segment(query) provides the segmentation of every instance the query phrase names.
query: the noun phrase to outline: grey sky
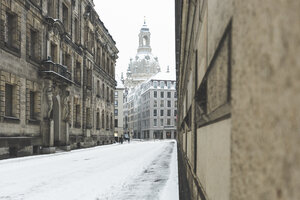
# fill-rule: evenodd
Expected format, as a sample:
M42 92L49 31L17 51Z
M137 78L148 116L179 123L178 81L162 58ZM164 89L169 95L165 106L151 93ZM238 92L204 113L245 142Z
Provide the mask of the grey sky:
M94 0L96 10L109 32L116 42L117 47L120 51L116 66L116 73L120 75L122 72L126 73L130 57L134 58L135 56L138 45L138 35L144 21L144 16L146 16L146 21L151 33L151 46L153 55L158 57L162 71L166 71L168 65L170 66L170 70L175 70L175 37L174 4L174 0L98 0Z

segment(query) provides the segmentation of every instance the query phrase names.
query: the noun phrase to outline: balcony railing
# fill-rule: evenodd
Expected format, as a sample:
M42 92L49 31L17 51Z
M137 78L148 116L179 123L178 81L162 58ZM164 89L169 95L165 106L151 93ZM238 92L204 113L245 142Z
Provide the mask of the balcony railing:
M59 78L63 80L68 82L72 82L71 79L71 74L68 70L66 66L59 64L52 62L54 61L49 60L42 62L42 69L40 71L45 74L51 77L55 78Z

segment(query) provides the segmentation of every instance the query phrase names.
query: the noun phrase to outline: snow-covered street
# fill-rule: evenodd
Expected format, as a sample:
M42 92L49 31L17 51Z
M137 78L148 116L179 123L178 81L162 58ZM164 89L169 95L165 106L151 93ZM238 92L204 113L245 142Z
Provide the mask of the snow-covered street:
M54 200L75 199L81 200L86 199L98 200L106 199L119 200L124 199L128 200L161 199L170 199L174 200L178 199L177 150L176 141L172 140L164 141L135 142L109 145L58 153L49 155L42 155L27 157L4 160L0 160L0 199L11 199L15 200L20 199Z

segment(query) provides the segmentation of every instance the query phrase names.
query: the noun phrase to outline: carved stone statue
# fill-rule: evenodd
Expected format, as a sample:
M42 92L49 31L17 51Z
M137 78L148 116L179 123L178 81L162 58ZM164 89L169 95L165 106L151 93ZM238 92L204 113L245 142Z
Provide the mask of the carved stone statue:
M64 99L64 103L63 107L64 105L63 111L64 109L64 120L67 122L69 122L70 118L70 107L69 94L69 90L68 92L67 90L66 95Z
M51 113L53 108L53 98L52 100L53 95L52 86L49 85L46 89L46 93L47 101L48 105L47 118L50 118L51 117Z

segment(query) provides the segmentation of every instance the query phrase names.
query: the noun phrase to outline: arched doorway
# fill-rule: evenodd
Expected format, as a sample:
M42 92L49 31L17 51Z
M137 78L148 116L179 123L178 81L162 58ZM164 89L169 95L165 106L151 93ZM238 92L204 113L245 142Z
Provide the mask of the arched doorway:
M53 113L54 129L54 144L55 146L59 146L60 144L60 140L61 140L60 136L61 128L61 116L60 101L60 97L58 96L54 97L53 98Z

